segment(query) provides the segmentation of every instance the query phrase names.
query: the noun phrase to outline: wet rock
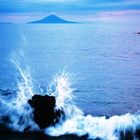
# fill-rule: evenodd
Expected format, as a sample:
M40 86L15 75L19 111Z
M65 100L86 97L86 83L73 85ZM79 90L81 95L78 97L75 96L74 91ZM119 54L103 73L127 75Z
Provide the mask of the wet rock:
M138 139L139 140L140 138L140 129L136 129L135 131L132 129L128 129L130 130L125 130L120 132L120 140L131 140Z
M55 108L56 102L55 97L46 95L44 96L38 95L34 95L28 102L31 106L33 109L34 121L39 125L40 129L43 129L49 126L54 125L58 122L61 116L65 116L64 115L63 111L57 110L55 110Z

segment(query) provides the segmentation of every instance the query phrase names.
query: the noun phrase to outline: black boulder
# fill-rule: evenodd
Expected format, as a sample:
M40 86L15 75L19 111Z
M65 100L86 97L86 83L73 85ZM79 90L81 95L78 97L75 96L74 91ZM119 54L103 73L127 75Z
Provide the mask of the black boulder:
M34 95L28 102L31 106L33 109L34 120L38 125L41 128L39 129L43 129L49 126L54 125L58 122L61 116L65 116L64 115L63 111L59 110L55 110L56 102L55 97L46 95L44 96L38 95Z

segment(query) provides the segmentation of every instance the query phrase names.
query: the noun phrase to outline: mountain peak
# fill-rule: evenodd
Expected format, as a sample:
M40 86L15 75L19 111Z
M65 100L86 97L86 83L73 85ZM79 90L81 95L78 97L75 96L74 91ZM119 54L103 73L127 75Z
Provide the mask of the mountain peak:
M46 17L51 17L60 18L54 14L52 14Z
M53 14L50 15L40 20L34 21L29 23L75 23L77 22L67 21Z

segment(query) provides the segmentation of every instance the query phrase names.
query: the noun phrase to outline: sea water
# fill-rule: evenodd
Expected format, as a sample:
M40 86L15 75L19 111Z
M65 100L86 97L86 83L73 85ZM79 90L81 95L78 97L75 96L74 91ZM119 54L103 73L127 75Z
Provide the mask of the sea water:
M133 24L115 23L111 22L111 23L106 22L104 23L82 24L22 24L18 25L14 24L1 24L0 27L0 87L7 89L14 88L14 83L18 76L12 66L9 62L8 59L13 51L20 49L24 51L26 57L26 61L30 67L32 75L42 87L46 86L54 74L65 70L72 74L73 87L76 88L74 95L76 96L75 102L79 105L84 112L100 115L104 115L123 114L128 112L133 113L139 110L140 106L140 57L140 37L137 33L139 28L138 25Z
M105 115L110 117L114 115L122 115L128 113L136 114L140 108L140 57L140 37L137 33L139 28L137 24L131 23L97 22L99 23L87 24L1 24L0 27L0 89L17 90L16 82L21 78L17 70L10 61L13 55L20 61L21 65L28 65L29 67L31 76L34 82L42 88L42 89L48 86L51 81L52 77L58 73L65 72L69 72L70 76L71 84L74 89L73 93L75 97L74 100L74 104L86 114L90 114L94 116L101 116ZM22 54L19 56L17 52L24 52L24 59L21 58ZM93 120L89 116L89 120ZM129 116L125 118L129 118Z

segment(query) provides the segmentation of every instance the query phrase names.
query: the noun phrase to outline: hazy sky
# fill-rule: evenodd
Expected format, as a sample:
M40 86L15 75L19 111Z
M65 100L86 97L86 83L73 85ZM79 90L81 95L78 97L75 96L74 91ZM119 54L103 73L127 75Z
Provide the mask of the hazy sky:
M54 13L63 17L67 16L67 17L71 18L73 17L79 19L91 19L99 16L100 17L112 15L118 16L123 15L128 15L134 14L138 16L139 15L140 17L140 0L0 0L0 20L4 20L4 19L12 17L13 18L22 20L27 19L29 20L42 15L43 16L48 15Z

